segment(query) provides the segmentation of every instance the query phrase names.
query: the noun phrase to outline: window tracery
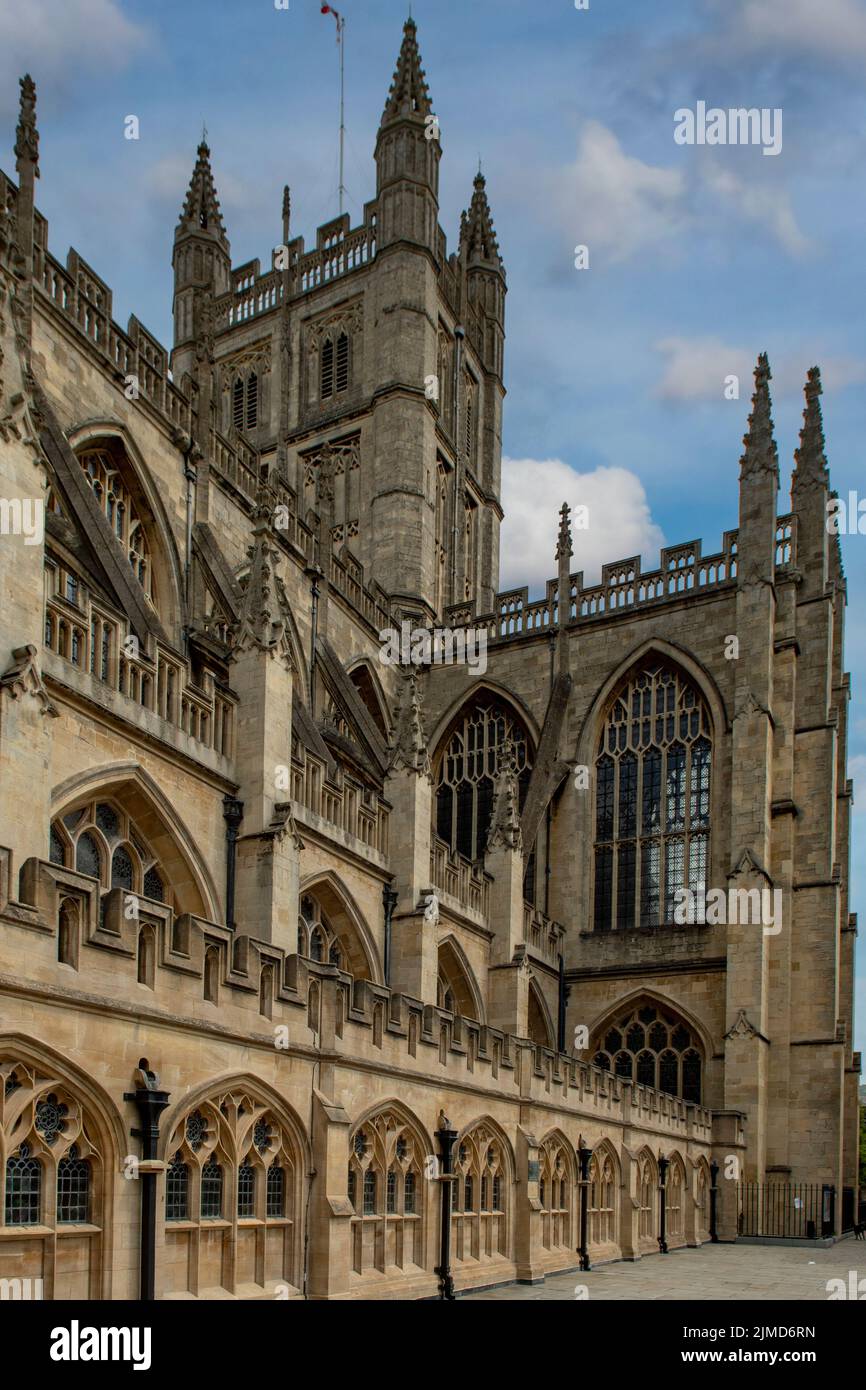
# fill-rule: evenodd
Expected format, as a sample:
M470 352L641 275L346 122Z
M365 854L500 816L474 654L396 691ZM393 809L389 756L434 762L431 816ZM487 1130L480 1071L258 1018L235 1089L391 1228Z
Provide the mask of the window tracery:
M672 1012L646 999L630 1007L594 1039L593 1063L620 1077L679 1097L694 1104L701 1104L703 1056L701 1046L693 1030Z
M352 1221L352 1249L353 1269L358 1276L373 1269L382 1272L389 1266L424 1266L424 1233L423 1212L420 1200L423 1147L412 1125L397 1110L385 1109L363 1121L351 1134L348 1173L348 1195L354 1210Z
M300 1285L300 1188L303 1168L296 1139L280 1116L251 1090L239 1087L204 1099L174 1125L166 1150L165 1213L168 1262L176 1291L202 1292L206 1287L226 1287L223 1270L230 1268L229 1283L261 1284L276 1281ZM192 1232L198 1232L197 1241L191 1241Z
M656 662L636 672L623 683L608 709L596 764L594 929L598 931L646 929L673 923L678 891L687 887L699 895L706 887L709 868L711 745L711 723L708 708L694 685L675 669Z
M508 1213L506 1209L508 1165L503 1143L498 1133L482 1121L463 1135L456 1145L454 1168L456 1175L452 1216L455 1258L459 1260L488 1260L508 1256Z
M151 555L142 517L131 492L124 482L117 460L107 449L90 449L82 451L78 456L83 473L119 543L126 553L127 559L147 598L156 606L154 591Z
M98 879L103 892L115 887L158 902L170 902L166 876L157 858L127 812L110 800L96 800L54 819L50 827L49 858L51 862Z

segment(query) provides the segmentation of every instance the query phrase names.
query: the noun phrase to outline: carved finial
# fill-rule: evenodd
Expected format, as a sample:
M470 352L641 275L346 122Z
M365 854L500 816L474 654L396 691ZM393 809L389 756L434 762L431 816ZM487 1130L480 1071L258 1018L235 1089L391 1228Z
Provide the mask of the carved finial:
M494 799L487 845L487 853L496 848L522 849L522 835L520 823L519 792L516 749L511 735L507 734L501 747L494 787Z
M21 173L26 163L33 163L35 177L39 177L38 156L39 137L36 122L36 86L30 75L27 74L19 80L20 90L20 103L19 118L16 130L16 139L15 150L17 171Z
M290 611L284 585L275 568L279 552L274 542L271 511L264 491L260 491L252 518L253 543L248 547L249 571L244 585L238 620L233 632L233 654L255 647L270 654L281 656L287 666L294 666L289 634L291 627Z
M745 451L741 459L741 479L756 473L771 472L778 476L778 462L777 449L774 437L769 384L771 375L767 353L760 353L755 371L755 387L752 399L752 410L749 416L747 432L743 439Z
M567 503L563 502L560 512L560 522L557 547L555 559L558 561L564 557L571 558L573 554L570 521L570 509Z
M191 231L210 233L228 251L229 245L217 195L210 160L210 149L203 138L197 149L197 156L175 234L175 240Z
M801 429L799 446L795 451L795 468L792 481L792 491L796 492L829 486L822 415L820 400L822 392L820 369L815 366L809 369L804 390L806 403L803 413L803 425Z
M404 680L403 693L390 762L391 769L396 770L402 767L421 774L430 776L430 763L424 726L422 703L418 680L418 672L416 666L410 666Z

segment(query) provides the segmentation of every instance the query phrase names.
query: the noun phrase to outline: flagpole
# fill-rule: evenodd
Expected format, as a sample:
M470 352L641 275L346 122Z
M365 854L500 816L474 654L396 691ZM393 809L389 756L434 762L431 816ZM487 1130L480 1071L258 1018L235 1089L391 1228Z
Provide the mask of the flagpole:
M345 189L344 184L344 152L345 134L344 111L344 37L345 21L344 17L339 17L337 22L338 26L338 40L340 48L340 143L339 162L340 166L339 181L339 211L341 217L343 213Z

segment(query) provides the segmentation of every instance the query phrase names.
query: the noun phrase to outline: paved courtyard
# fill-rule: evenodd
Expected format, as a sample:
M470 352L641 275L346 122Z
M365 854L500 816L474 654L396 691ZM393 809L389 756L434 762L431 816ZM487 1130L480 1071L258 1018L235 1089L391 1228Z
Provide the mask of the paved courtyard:
M759 1300L828 1301L827 1280L838 1277L849 1284L849 1271L856 1270L858 1279L866 1279L866 1244L847 1239L829 1249L786 1246L773 1247L730 1244L707 1245L644 1258L638 1262L618 1262L600 1266L587 1273L574 1272L550 1277L541 1285L512 1285L463 1295L468 1299L480 1301L524 1300L574 1300L576 1285L586 1285L589 1300Z

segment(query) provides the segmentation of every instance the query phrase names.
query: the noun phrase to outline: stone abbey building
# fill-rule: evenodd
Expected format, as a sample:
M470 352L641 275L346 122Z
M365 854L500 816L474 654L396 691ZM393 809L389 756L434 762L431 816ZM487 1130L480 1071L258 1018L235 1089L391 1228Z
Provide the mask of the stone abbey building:
M605 566L600 584L585 586L566 507L545 596L497 592L506 276L480 174L451 252L438 220L439 132L409 20L375 144L376 190L356 228L345 215L319 228L313 249L292 233L287 190L269 264L233 265L207 146L200 145L174 237L174 343L170 354L137 318L115 324L111 290L76 251L56 260L35 202L38 150L34 82L22 79L14 180L0 174L0 771L0 1278L41 1280L44 1298L202 1298L435 1298L442 1200L451 1199L451 1269L457 1289L575 1268L582 1245L592 1260L641 1257L678 1245L737 1234L742 1182L832 1185L837 1195L856 1186L858 1056L851 1053L855 924L848 899L850 784L846 779L845 577L824 517L829 490L816 369L810 372L789 501L782 501L765 357L759 360L740 471L739 524L712 555L697 540L667 548L651 573L634 556ZM485 633L488 666L383 664L381 633L404 624ZM676 919L681 889L719 889L742 906L781 893L781 921Z

